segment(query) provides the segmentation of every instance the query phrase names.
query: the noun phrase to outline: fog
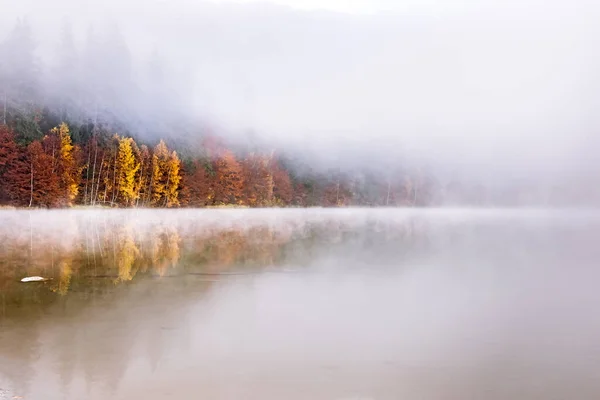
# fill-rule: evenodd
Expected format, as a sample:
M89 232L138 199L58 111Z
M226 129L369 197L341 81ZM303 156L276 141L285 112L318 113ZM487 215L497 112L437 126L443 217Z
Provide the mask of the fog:
M254 142L336 167L424 164L432 167L438 175L456 174L490 180L522 178L537 179L597 180L600 169L594 151L600 144L599 125L600 88L598 46L600 8L592 1L581 0L469 1L349 2L235 1L68 1L2 0L0 33L8 34L18 17L26 17L34 31L37 58L48 67L40 77L46 94L68 99L91 115L98 115L98 109L121 120L140 137L168 136L189 141L210 131L243 143ZM66 46L65 31L69 25L73 33L73 47Z

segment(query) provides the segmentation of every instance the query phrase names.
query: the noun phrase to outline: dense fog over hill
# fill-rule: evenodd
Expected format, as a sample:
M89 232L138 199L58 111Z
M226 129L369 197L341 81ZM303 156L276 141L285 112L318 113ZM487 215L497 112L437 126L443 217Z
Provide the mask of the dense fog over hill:
M404 7L381 1L367 7L361 2L325 2L321 7L309 2L299 8L292 2L123 1L60 1L49 3L27 0L3 7L0 35L4 36L1 85L10 108L24 112L34 104L46 108L71 125L89 123L154 144L161 138L192 155L202 154L202 142L208 135L223 138L233 149L258 149L285 154L299 174L313 168L326 174L333 169L352 174L367 170L380 175L424 168L445 185L453 181L494 186L496 190L521 186L547 191L556 186L571 186L569 200L587 201L598 194L589 185L598 180L600 168L594 150L600 144L599 123L600 90L597 19L599 8L590 1L458 2L453 8L439 2L409 2Z

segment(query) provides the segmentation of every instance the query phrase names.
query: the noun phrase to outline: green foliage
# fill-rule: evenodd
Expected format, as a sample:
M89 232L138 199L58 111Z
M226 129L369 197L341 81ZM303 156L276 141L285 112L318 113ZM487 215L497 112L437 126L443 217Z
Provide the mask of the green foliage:
M49 132L53 128L59 126L63 121L58 114L51 111L48 107L44 107L41 113L40 118L38 125L41 132Z
M16 135L16 140L19 145L26 146L34 141L40 140L44 137L41 129L34 115L27 115L19 114L14 118L13 123L14 127L14 131Z

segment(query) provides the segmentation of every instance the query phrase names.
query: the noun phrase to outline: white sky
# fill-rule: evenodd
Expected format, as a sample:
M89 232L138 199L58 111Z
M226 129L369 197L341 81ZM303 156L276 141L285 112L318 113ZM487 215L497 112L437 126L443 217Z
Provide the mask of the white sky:
M356 149L377 151L402 160L405 154L424 156L446 164L468 164L472 170L491 164L505 173L508 166L519 173L530 170L555 171L582 164L585 157L597 163L595 148L600 139L600 78L600 58L598 48L600 5L597 0L214 0L115 0L0 0L0 33L12 27L17 16L30 15L41 48L53 53L59 24L66 15L85 34L88 21L108 15L119 20L132 52L141 56L156 45L169 62L171 81L185 80L185 104L203 119L241 134L250 129L278 144L296 149L306 145L328 156L337 150ZM324 9L355 15L337 15L305 12ZM189 71L190 76L177 72L183 68ZM356 15L385 14L361 18Z
M231 2L242 3L258 3L262 2L288 6L296 9L305 10L328 10L347 13L358 14L371 14L395 10L404 10L407 6L422 5L432 5L436 0L261 0L212 0L219 3Z

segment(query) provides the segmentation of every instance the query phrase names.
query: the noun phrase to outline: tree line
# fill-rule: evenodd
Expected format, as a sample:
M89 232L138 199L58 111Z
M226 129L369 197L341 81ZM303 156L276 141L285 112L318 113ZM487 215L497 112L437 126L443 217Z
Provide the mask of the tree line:
M86 205L137 206L179 206L178 198L180 181L180 162L175 151L171 152L162 141L151 150L144 145L138 147L133 138L117 135L94 135L88 142L74 145L68 124L62 123L49 131L41 140L34 140L27 144L19 143L11 128L0 124L0 199L3 203L17 206L58 207L79 204Z
M437 167L434 174L422 165L405 165L402 160L377 160L377 155L357 156L356 162L333 170L306 160L302 161L266 148L269 144L251 148L220 141L193 117L198 110L190 110L189 77L169 70L168 65L157 50L146 59L134 58L118 28L103 33L90 29L81 42L68 24L60 24L61 37L54 52L54 63L40 59L33 28L26 20L19 20L0 44L0 122L3 126L3 145L0 163L0 203L27 206L101 205L151 207L242 205L254 207L277 206L410 206L451 205L489 206L592 204L600 202L600 191L594 185L564 177L547 183L517 177L515 171L500 175L466 179L463 173ZM386 169L382 164L395 166Z
M69 207L74 205L124 207L201 207L229 205L255 207L381 205L426 205L431 199L430 188L422 183L417 187L406 176L401 185L381 182L373 193L373 181L368 180L362 185L353 177L341 174L318 174L295 176L282 158L273 151L269 153L251 151L235 152L216 138L205 138L198 149L183 159L162 140L153 146L139 143L131 137L94 129L85 140L73 134L69 125L63 122L52 128L42 138L31 140L19 135L8 125L0 125L0 204L22 207Z
M24 207L66 207L71 205L130 207L198 207L230 205L256 207L285 206L393 206L397 205L420 206L435 204L439 194L439 186L433 177L422 171L395 170L380 174L363 171L326 170L317 166L302 168L285 154L259 147L240 147L205 132L178 103L188 97L173 80L176 75L167 72L159 54L155 53L145 65L148 71L133 70L131 56L124 39L117 29L103 36L90 30L82 48L77 48L75 37L68 25L63 26L55 64L40 62L32 28L26 20L19 20L0 46L0 203ZM147 76L145 81L135 81L136 75Z

